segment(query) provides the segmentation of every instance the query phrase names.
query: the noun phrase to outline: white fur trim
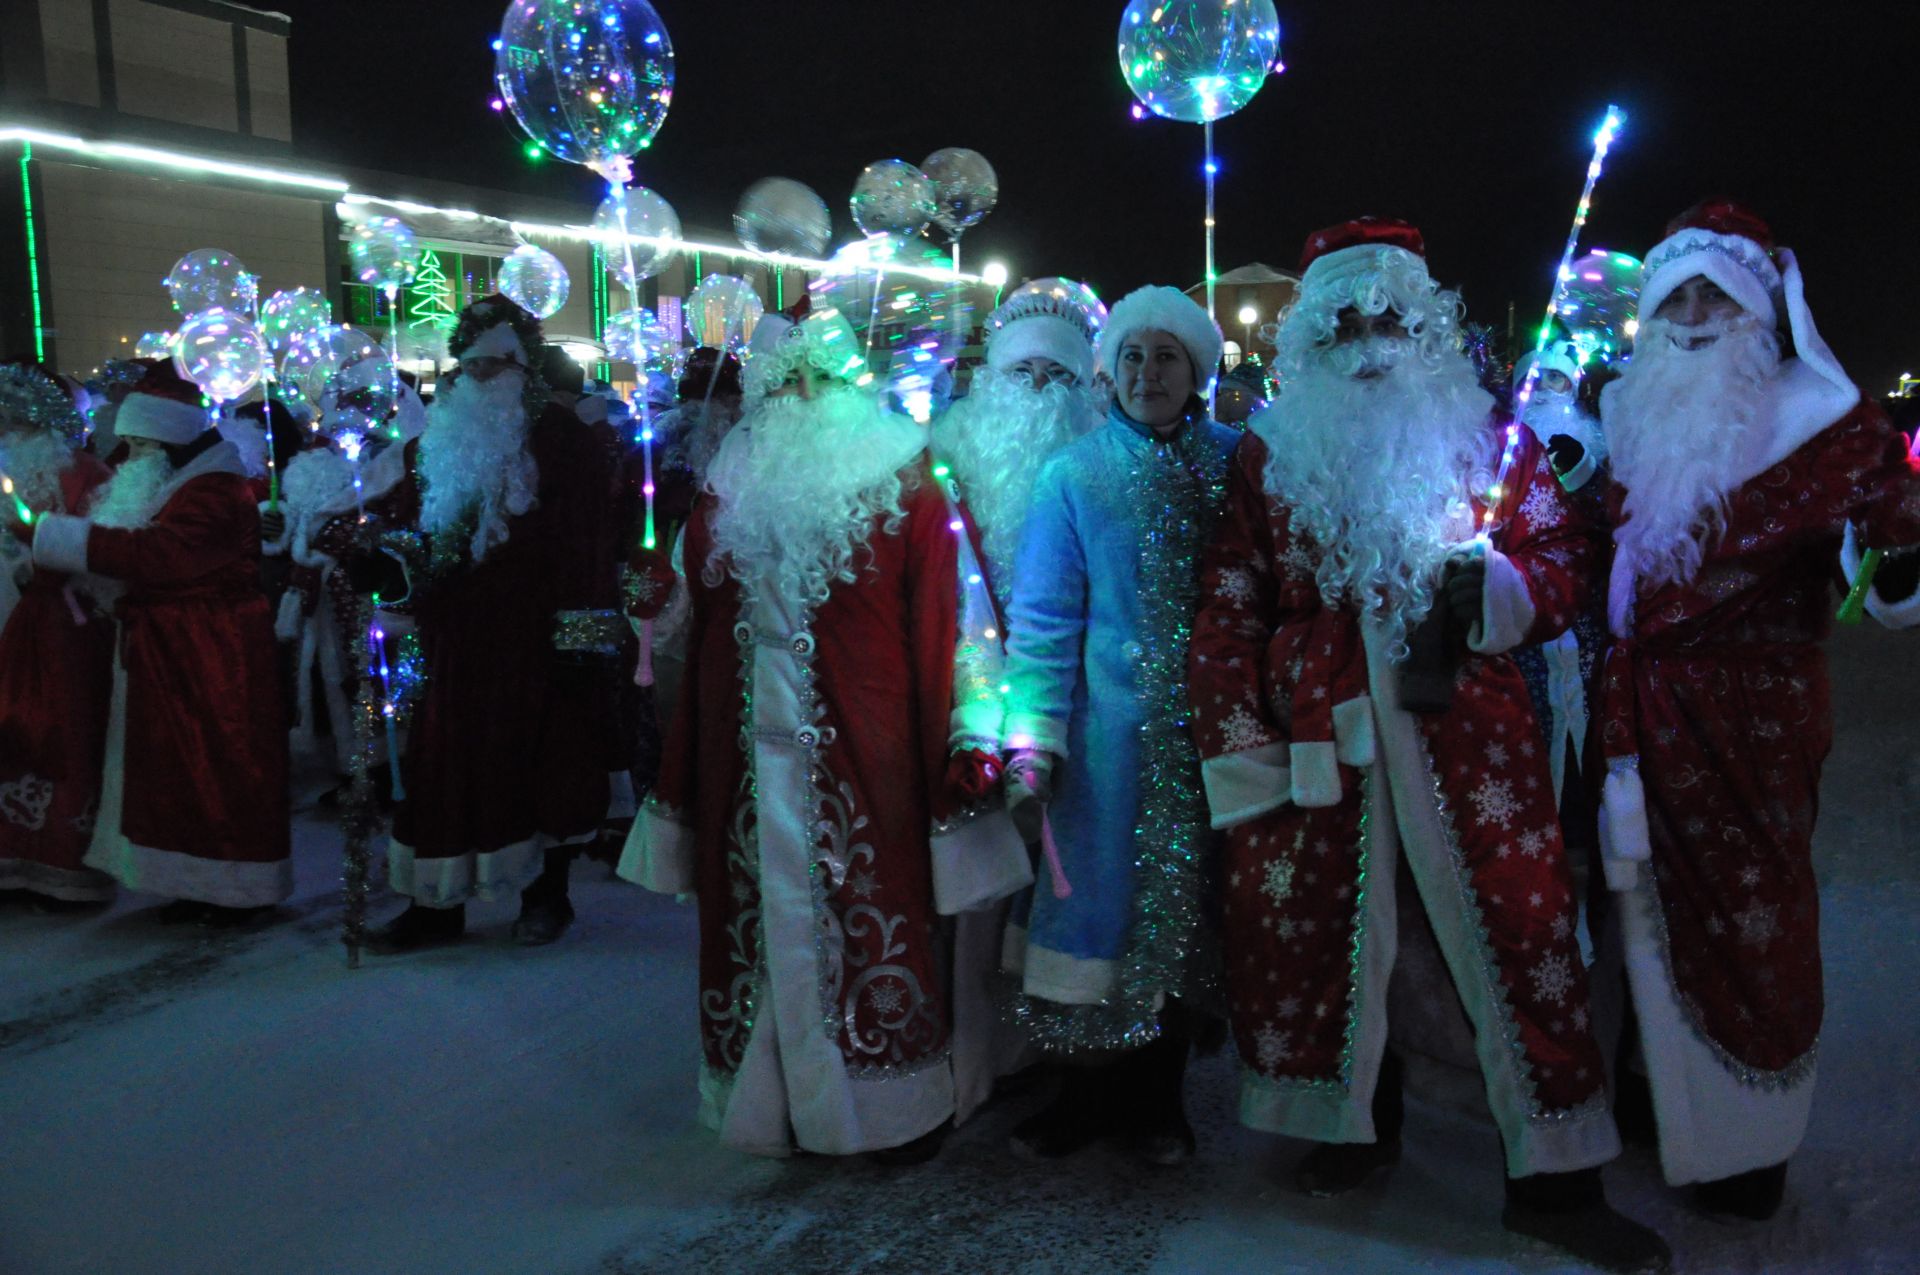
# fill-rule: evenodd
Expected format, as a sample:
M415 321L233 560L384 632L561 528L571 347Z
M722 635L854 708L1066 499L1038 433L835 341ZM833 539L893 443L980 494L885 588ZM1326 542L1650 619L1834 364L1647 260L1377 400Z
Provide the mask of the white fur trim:
M462 362L483 357L509 358L524 367L527 363L527 355L521 344L519 336L511 324L503 320L484 330L459 356Z
M1367 694L1334 705L1332 715L1337 761L1350 766L1367 767L1374 765L1377 751L1371 699Z
M92 523L87 519L64 514L48 513L41 516L34 529L32 556L35 565L56 571L77 573L87 571L87 552Z
M936 913L953 915L978 909L1033 885L1034 873L1026 848L1005 808L994 809L964 821L948 832L936 831L931 839L931 865Z
M1325 808L1339 805L1342 795L1342 788L1338 771L1337 747L1333 740L1291 743L1289 747L1292 801L1303 809Z
M1587 448L1580 462L1572 469L1563 474L1556 475L1562 489L1570 493L1580 491L1597 473L1600 465L1592 448Z
M1112 308L1095 353L1098 369L1114 378L1120 351L1128 338L1142 331L1164 331L1175 337L1188 353L1193 365L1196 390L1202 392L1216 374L1223 346L1219 330L1203 308L1176 288L1150 285L1128 294Z
M97 836L85 858L86 865L109 875L126 888L174 899L187 899L233 909L276 905L293 893L293 872L290 858L264 862L239 862L210 859L184 852L137 845L117 833L104 841Z
M492 850L428 857L419 856L415 848L390 837L387 854L389 887L427 908L457 907L472 899L491 901L512 897L539 875L544 865L544 853L549 849L590 843L598 838L598 826L585 833L561 838L542 834Z
M676 894L694 890L694 831L690 825L670 817L655 803L643 804L629 833L616 871L618 876L656 893Z
M122 439L140 438L176 445L192 442L208 429L209 417L206 409L145 393L133 393L126 398L114 419L115 434Z
M1485 550L1486 572L1481 616L1468 632L1469 648L1482 655L1498 655L1512 650L1524 642L1535 621L1536 611L1527 582L1509 557L1489 545Z
M1766 319L1778 320L1775 299L1781 291L1781 274L1760 245L1744 236L1719 233L1698 227L1680 230L1657 245L1646 255L1638 312L1649 319L1678 287L1694 277L1705 276L1738 302L1748 312Z
M1609 763L1609 772L1604 780L1600 816L1600 833L1603 863L1610 890L1621 891L1632 889L1639 876L1637 865L1651 859L1650 831L1646 807L1644 784L1637 768L1637 760L1618 759Z
M1865 600L1866 611L1885 627L1896 629L1910 628L1920 624L1920 591L1898 602L1888 602L1881 599L1877 589L1870 587ZM1850 589L1858 575L1863 555L1858 543L1857 534L1853 523L1848 523L1844 530L1840 559L1846 581Z
M297 589L289 588L282 596L275 620L275 635L281 642L291 642L299 639L305 621L304 606L305 596Z
M1807 1126L1817 1074L1813 1067L1795 1084L1777 1089L1742 1083L1697 1035L1670 978L1653 909L1660 906L1652 881L1644 880L1618 898L1627 973L1654 1102L1663 1175L1671 1185L1710 1181L1785 1162L1801 1145Z
M1248 821L1285 805L1292 797L1291 777L1287 762L1287 744L1276 742L1204 760L1202 764L1202 776L1213 829L1226 829Z
M1051 753L1063 759L1069 756L1067 745L1067 723L1063 720L1025 712L1010 711L1006 714L1002 727L1002 736L1005 746L1010 749L1030 749Z
M1101 1004L1107 1001L1117 982L1117 963L1111 959L1079 957L1029 942L1024 949L1022 990L1028 995L1061 1004Z
M1081 330L1068 320L1052 314L1034 314L1013 320L993 335L988 345L988 364L997 371L1003 371L1024 359L1043 356L1066 368L1082 381L1090 379L1093 368L1093 352Z

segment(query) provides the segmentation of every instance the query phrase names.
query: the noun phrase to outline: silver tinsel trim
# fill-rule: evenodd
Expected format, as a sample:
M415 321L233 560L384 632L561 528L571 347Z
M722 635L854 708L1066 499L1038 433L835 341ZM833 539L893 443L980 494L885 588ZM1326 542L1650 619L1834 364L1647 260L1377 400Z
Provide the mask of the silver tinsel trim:
M598 656L611 658L618 655L628 630L624 614L617 610L604 609L600 610L565 610L556 612L552 637L553 649L560 653Z

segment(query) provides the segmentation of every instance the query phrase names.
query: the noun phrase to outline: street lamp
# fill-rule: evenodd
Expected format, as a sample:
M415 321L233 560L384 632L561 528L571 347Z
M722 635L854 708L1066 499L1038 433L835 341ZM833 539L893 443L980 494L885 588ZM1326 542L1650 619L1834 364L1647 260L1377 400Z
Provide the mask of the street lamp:
M1244 339L1243 346L1246 353L1251 354L1253 347L1251 333L1253 325L1258 321L1259 316L1255 307L1250 304L1241 306L1238 317L1243 326Z
M998 306L1001 292L1009 280L1009 269L1001 262L989 262L982 271L981 279L995 290L995 305Z

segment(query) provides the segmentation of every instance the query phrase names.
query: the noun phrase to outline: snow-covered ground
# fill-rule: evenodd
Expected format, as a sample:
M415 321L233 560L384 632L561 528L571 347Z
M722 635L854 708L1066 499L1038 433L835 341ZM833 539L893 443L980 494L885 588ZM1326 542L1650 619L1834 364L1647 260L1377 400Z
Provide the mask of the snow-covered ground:
M1188 1169L1156 1172L1102 1148L1059 1164L1031 1165L1006 1152L1005 1132L1045 1091L1013 1092L957 1133L934 1163L905 1170L808 1158L768 1163L727 1152L692 1124L695 1041L692 913L612 880L600 864L576 870L577 926L558 946L522 951L505 938L512 905L476 910L466 945L346 971L336 935L337 831L306 813L298 825L299 894L278 926L216 939L158 926L152 898L127 897L107 913L74 920L0 907L0 1271L8 1275L334 1275L519 1275L715 1271L999 1271L1570 1270L1572 1265L1499 1229L1498 1151L1490 1128L1415 1105L1405 1161L1386 1183L1335 1203L1303 1200L1284 1185L1301 1147L1235 1127L1231 1063L1220 1057L1196 1065L1190 1103L1202 1153ZM1661 1183L1650 1155L1633 1151L1607 1172L1614 1201L1667 1234L1685 1271L1909 1271L1920 1267L1920 1042L1912 1005L1920 948L1920 699L1904 671L1920 651L1892 634L1846 633L1832 648L1840 723L1819 838L1829 1005L1812 1133L1792 1169L1787 1207L1772 1225L1727 1225L1695 1218Z

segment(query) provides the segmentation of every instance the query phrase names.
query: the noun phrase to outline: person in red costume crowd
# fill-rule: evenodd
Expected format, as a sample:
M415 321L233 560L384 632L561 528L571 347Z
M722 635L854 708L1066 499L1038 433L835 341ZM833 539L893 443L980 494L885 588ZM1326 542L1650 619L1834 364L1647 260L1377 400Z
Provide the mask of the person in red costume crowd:
M1213 825L1227 831L1224 924L1229 999L1245 1072L1240 1115L1249 1126L1321 1142L1301 1163L1297 1186L1311 1195L1339 1195L1399 1160L1402 1062L1391 1041L1419 1046L1417 1005L1388 995L1396 964L1436 947L1449 980L1431 999L1459 1002L1470 1022L1486 1098L1505 1147L1506 1225L1612 1271L1662 1270L1670 1258L1663 1240L1607 1205L1598 1168L1620 1152L1577 936L1578 903L1526 683L1507 651L1564 632L1586 596L1598 528L1565 505L1543 446L1528 435L1500 477L1501 431L1459 341L1460 300L1430 277L1419 230L1402 221L1367 217L1313 234L1303 255L1300 297L1278 334L1280 393L1251 423L1229 483L1228 516L1204 567L1204 598L1193 632L1189 681Z
M611 464L585 424L550 401L537 369L544 343L539 320L502 295L476 301L464 311L449 344L460 373L440 387L420 438L406 447L407 474L391 496L389 516L409 524L405 606L416 620L426 679L405 749L401 775L407 795L396 816L388 854L389 884L411 900L407 909L371 937L371 950L391 954L457 941L464 935L467 899L521 895L514 936L523 946L550 943L562 935L574 916L568 890L570 863L579 846L596 841L608 806L615 723L603 673L623 635L610 521Z
M112 679L113 625L78 579L66 572L34 568L25 542L0 536L0 891L26 890L43 911L107 902L113 895L112 877L84 863L97 811ZM30 514L82 514L110 471L80 447L86 424L69 396L41 370L27 365L0 365L0 472L13 482L13 495ZM13 526L26 533L26 521L12 517ZM8 499L8 516L20 512Z
M147 374L120 406L114 428L130 455L82 515L49 512L33 523L34 569L89 574L116 586L119 633L101 798L86 863L133 889L171 897L165 917L228 925L253 920L292 892L287 745L268 604L259 587L260 524L240 455L209 423L200 393L164 364Z
M1892 625L1920 623L1920 480L1904 439L1847 376L1815 327L1798 261L1751 209L1712 200L1681 214L1646 258L1634 359L1601 397L1602 424L1611 453L1613 552L1607 601L1610 638L1597 713L1607 770L1602 797L1602 860L1613 903L1605 948L1624 952L1637 1038L1621 1081L1622 1127L1656 1133L1667 1181L1696 1185L1695 1203L1711 1212L1761 1220L1782 1201L1788 1160L1804 1136L1813 1091L1823 1000L1815 871L1811 854L1820 772L1832 740L1832 707L1822 642L1834 621L1834 557L1856 577L1864 547L1889 552L1866 608Z
M930 474L924 429L883 409L875 392L852 383L865 364L846 320L827 310L791 328L749 368L748 413L719 447L686 534L685 558L692 613L686 675L658 786L643 805L619 867L620 875L661 893L695 893L700 915L701 1118L730 1145L758 1154L886 1152L891 1161L931 1157L967 1083L941 955L940 916L993 902L1032 880L1024 848L1005 811L986 797L998 789L997 738L973 729L975 697L992 693L970 676L970 647L996 635L963 632L956 560L968 526Z

